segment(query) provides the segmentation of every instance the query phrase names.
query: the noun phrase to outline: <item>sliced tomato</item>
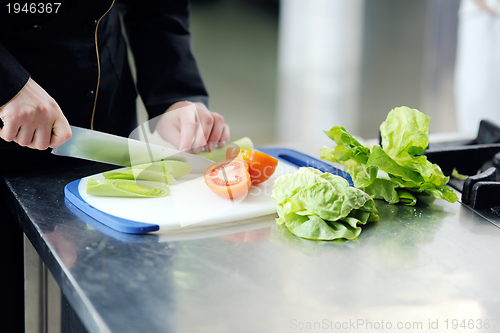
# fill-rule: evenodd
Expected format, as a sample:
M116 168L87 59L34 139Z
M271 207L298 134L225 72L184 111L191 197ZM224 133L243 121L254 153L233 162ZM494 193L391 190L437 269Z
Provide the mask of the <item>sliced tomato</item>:
M273 157L261 152L252 150L248 150L231 147L227 149L226 154L226 159L233 159L246 161L249 165L249 172L251 179L251 185L257 185L269 179L274 173L278 164L278 160Z
M234 199L244 195L247 193L251 185L251 181L248 169L248 164L242 160L226 160L212 165L204 172L204 180L208 187L216 194L222 197L230 199Z

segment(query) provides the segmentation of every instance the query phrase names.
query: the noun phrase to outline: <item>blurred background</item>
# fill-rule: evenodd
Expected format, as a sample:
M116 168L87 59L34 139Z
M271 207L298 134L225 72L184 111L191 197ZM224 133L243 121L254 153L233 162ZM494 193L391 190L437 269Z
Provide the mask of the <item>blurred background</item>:
M277 80L277 68L279 0L192 0L191 21L191 32L193 43L193 50L210 96L209 105L210 110L222 114L230 127L232 140L248 135L256 144L273 142L277 139L275 131Z
M351 133L366 139L377 138L379 126L392 108L403 105L418 109L431 117L430 133L455 132L459 130L454 99L454 75L456 58L460 0L196 0L192 0L191 32L193 39L193 49L210 96L210 109L223 115L230 126L232 139L248 136L258 145L286 142L313 142L327 139L323 131L337 125L343 126Z

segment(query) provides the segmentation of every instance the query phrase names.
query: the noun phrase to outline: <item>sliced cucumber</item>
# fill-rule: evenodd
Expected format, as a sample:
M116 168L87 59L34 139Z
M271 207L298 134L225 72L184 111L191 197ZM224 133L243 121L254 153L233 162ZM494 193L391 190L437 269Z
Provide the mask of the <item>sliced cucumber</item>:
M164 197L169 193L169 189L168 185L162 182L144 181L139 181L124 179L101 179L89 178L87 181L86 193L90 195L112 197Z
M186 163L174 160L165 160L156 162L138 165L124 169L105 172L102 175L107 179L115 179L144 180L168 183L174 182L176 179L186 175L191 171L191 167Z

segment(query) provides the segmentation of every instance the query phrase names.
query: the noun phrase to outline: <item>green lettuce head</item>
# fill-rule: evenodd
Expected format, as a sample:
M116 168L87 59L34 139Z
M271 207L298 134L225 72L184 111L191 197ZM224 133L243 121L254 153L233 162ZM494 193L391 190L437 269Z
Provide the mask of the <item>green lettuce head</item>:
M453 202L458 200L456 194L449 188L444 185L450 180L442 172L438 165L430 163L423 154L428 145L428 133L429 117L415 109L404 107L399 107L392 110L380 127L382 146L374 146L371 151L363 146L341 127L334 127L326 133L338 145L332 148L322 147L320 151L322 159L343 164L346 171L351 174L355 187L360 188L376 199L383 199L390 203L402 203L408 205L415 205L417 195L423 194ZM339 152L348 150L340 157Z
M303 167L294 173L279 177L275 182L272 197L277 201L278 223L287 227L291 233L299 237L316 240L330 240L343 238L351 240L356 238L361 232L361 225L378 220L377 210L372 198L361 190L349 186L346 180L338 176L328 173L324 173L316 169Z

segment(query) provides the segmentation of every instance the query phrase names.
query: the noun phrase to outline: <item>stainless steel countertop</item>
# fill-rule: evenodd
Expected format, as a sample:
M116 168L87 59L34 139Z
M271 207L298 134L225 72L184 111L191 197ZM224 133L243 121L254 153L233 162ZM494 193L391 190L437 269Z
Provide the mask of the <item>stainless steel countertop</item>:
M234 228L209 230L173 235L125 235L94 223L88 224L64 199L63 188L69 181L104 170L102 166L88 162L75 163L72 167L62 166L58 169L27 175L7 175L6 180L22 228L54 276L66 297L90 332L314 332L417 331L422 332L453 331L465 323L467 332L500 332L500 285L497 280L500 275L500 229L459 203L453 204L440 200L409 207L378 203L380 221L366 227L356 241L338 242L318 242L299 239L275 224L272 218ZM300 149L307 154L312 149Z

